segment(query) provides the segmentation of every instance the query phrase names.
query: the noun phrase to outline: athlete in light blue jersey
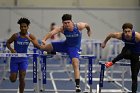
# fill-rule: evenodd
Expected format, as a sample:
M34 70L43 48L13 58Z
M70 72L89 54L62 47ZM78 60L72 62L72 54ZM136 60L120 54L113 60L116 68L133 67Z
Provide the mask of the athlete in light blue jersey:
M106 45L106 44L110 38L115 38L123 41L125 44L120 54L115 57L111 62L107 62L105 63L106 67L109 67L116 63L118 61L124 58L125 59L129 59L131 62L131 70L132 86L132 93L136 93L137 92L137 88L138 84L137 78L140 68L140 33L133 31L133 25L130 23L124 23L122 26L123 32L115 32L108 35L102 44L103 49Z
M46 45L46 47L44 47L44 51L45 50L49 52L53 51L58 52L64 52L68 54L72 62L73 67L74 71L75 80L76 84L76 92L80 92L81 90L79 84L80 86L80 79L79 62L79 55L78 53L80 49L81 44L82 30L86 28L87 29L87 33L89 37L91 35L91 31L89 25L87 23L81 22L74 24L72 20L72 15L70 14L64 14L62 17L62 22L63 26L57 27L51 31L43 38L42 43L45 44L46 44L46 40L48 40L51 36L56 34L60 32L64 34L66 38L66 40L62 42L54 42L50 44Z
M29 20L25 18L22 18L18 20L18 24L20 25L20 32L16 33L15 33L8 39L6 44L8 49L12 52L10 53L27 53L27 49L29 45L30 41L34 44L35 47L40 48L40 44L39 46L37 39L34 37L35 36L31 34L27 31L29 27L30 22ZM13 57L12 59L11 57L10 68L10 74L9 78L11 82L15 82L17 78L17 74L19 71L19 93L23 93L24 92L25 84L25 79L24 81L26 73L26 72L28 65L28 58L26 57ZM11 47L11 43L13 43L14 41L14 48Z

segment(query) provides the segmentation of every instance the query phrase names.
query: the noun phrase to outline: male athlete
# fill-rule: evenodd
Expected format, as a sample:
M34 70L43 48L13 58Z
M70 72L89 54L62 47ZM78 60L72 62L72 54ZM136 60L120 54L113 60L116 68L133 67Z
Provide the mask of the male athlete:
M68 54L72 62L73 67L74 71L75 80L76 84L76 92L80 92L81 91L80 86L80 79L79 62L79 55L78 53L80 49L81 44L82 30L86 28L88 36L90 37L91 36L91 32L90 28L88 24L83 22L75 23L72 21L72 15L70 14L64 14L62 17L62 23L63 25L59 27L57 27L51 31L47 34L46 35L42 40L42 43L45 44L46 44L46 40L48 40L52 36L56 34L61 32L62 33L65 35L66 39L65 41L61 42L52 42L51 44L47 44L45 48L44 49L49 52L53 51L58 52L64 52Z
M125 59L129 59L131 62L131 70L132 86L132 93L136 93L138 84L137 77L139 72L140 66L140 33L134 31L133 29L133 25L130 23L124 23L122 26L122 30L123 30L122 32L118 32L110 33L106 38L102 44L101 46L104 48L105 47L107 42L112 38L115 38L121 40L125 43L125 45L122 50L120 54L115 58L111 61L113 62L106 62L105 64L107 68L111 66L116 62L124 58Z

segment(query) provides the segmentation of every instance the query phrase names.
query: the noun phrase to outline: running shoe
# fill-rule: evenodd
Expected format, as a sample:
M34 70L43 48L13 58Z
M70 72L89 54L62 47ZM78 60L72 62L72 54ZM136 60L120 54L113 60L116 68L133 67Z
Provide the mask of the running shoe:
M81 92L80 86L76 86L76 92Z
M110 67L114 64L111 62L106 62L105 65L108 69Z

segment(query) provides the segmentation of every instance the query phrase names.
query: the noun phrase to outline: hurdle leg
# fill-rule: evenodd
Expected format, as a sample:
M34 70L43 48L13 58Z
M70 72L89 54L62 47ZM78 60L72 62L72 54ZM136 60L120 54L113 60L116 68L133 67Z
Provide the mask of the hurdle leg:
M43 77L42 78L43 74L42 70L43 68L43 59L41 55L40 60L40 72L41 70L40 75L40 82L41 80L40 84L41 82L40 86L40 90L41 92L44 91L42 79Z
M90 93L92 93L92 58L89 57L89 65L88 63L89 70L88 68L89 72L88 75L89 81L88 81L90 88Z
M46 67L47 63L46 59L51 58L54 56L52 55L41 55L42 61L43 61L41 66L42 76L41 88L43 89L40 90L41 92L46 91L45 88L46 82L47 84L47 80L46 77L47 79L47 74Z
M40 81L41 79L41 66L42 64L41 59L38 59L38 62L40 62L38 65L38 75Z
M88 70L87 66L88 68L88 63L85 63L85 92L87 88L87 68Z
M46 58L48 57L44 56L43 57L42 71L42 75L43 81L42 79L43 85L43 91L45 91L46 78Z
M68 74L69 80L75 82L74 78L72 76L72 70L71 72L72 68L72 64L70 62L68 67L66 67L66 73Z
M105 66L106 65L101 63L101 65L100 78L99 85L97 87L97 93L101 93L101 89L103 86L104 74Z
M97 47L98 53L98 55L99 59L102 59L102 52L101 43L98 43Z
M125 70L126 69L122 68L122 90L124 93L124 78Z
M95 62L96 56L92 55L80 55L82 58L87 59L88 59L88 81L89 87L89 93L92 93L92 64L94 60ZM88 93L88 92L84 92L84 93Z
M3 77L2 77L4 81L6 78L7 69L6 62L7 64L6 59L5 57L4 60L4 67L3 65L4 69Z
M36 89L34 89L36 93L39 93L39 85L37 81L38 80L37 73L37 55L35 54L33 54L33 78L34 88Z
M72 71L71 73L72 66L70 62L68 68L67 65L68 61L67 63L68 59L67 61L68 55L67 54L63 54L62 57L63 61L62 59L63 63L63 66L64 70L67 74L70 81L74 81L74 79L72 77Z

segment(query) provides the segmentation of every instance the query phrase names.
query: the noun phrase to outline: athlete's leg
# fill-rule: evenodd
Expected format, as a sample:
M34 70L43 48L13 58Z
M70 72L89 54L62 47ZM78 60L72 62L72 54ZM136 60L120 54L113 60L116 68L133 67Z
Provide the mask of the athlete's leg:
M76 92L80 92L81 90L79 86L80 82L80 78L79 63L79 53L78 55L79 50L80 49L78 49L74 47L75 48L71 47L73 48L65 46L65 43L63 42L54 42L52 43L53 49L53 51L60 52L64 52L68 54L72 62L73 67L74 71L74 74L76 85L77 86L79 87L77 88Z
M66 48L67 49L64 43L65 42L52 42L51 44L47 44L45 48L42 49L45 51L47 51L47 54L56 54L56 52L66 52Z
M140 68L140 65L139 56L134 54L133 56L132 54L131 65L131 70L132 76L131 74L132 82L132 93L136 93L138 85L138 80L137 79Z
M72 58L72 63L74 71L74 74L75 80L80 78L79 63L79 59L77 58ZM76 85L79 85L78 81L77 83L76 81Z
M125 47L124 46L120 54L118 56L117 54L117 58L116 56L111 62L107 62L105 63L106 67L109 67L116 63L118 61L124 58L125 59L130 59L131 57L131 51Z
M25 79L26 71L24 70L19 70L19 92L22 93L24 92L25 84Z
M19 92L22 93L24 92L25 85L25 81L26 71L28 67L28 60L24 61L21 61L19 64Z
M68 55L69 55L72 62L74 72L74 76L76 85L76 92L80 92L81 91L80 86L80 75L79 62L79 53L78 55L79 49L75 48L71 47L73 48L69 47L71 48L68 48Z
M14 59L13 61L11 57L10 66L10 74L9 78L11 82L15 82L17 78L18 69L18 65L15 61L14 63Z
M77 58L72 58L72 63L74 71L75 82L76 84L76 92L81 92L80 85L80 74L79 63L79 59Z
M131 51L125 47L124 46L120 54L112 60L113 64L118 61L124 58L125 59L130 59L131 53Z
M54 49L53 48L52 44L47 44L44 48L43 46L43 50L49 52L50 52Z
M15 82L17 78L17 73L15 72L11 72L9 78L11 82Z

